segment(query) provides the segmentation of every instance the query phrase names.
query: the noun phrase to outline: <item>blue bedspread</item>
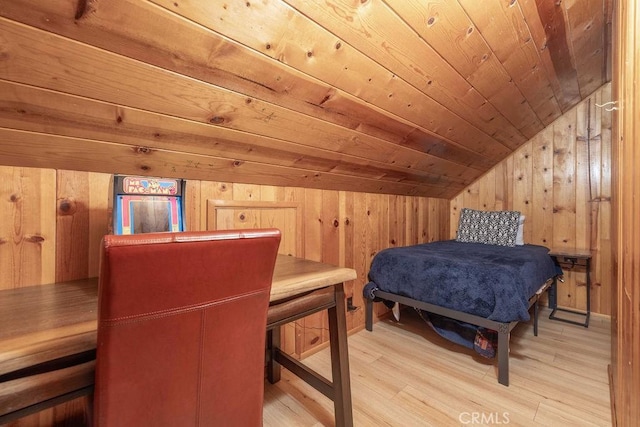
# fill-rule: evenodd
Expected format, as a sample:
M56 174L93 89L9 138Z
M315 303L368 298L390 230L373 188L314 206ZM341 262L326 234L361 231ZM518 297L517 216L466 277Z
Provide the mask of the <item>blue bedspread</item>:
M391 248L380 251L374 258L369 273L369 279L380 290L501 322L529 321L528 301L546 280L560 273L545 247L536 245L509 247L476 243L466 243L449 240L404 247Z

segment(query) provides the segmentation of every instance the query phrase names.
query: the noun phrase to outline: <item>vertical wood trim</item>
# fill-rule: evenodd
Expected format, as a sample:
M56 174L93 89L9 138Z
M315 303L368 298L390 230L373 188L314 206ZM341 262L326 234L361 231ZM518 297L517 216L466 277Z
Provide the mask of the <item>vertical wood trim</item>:
M206 207L207 209L206 202L204 207L201 206L202 197L201 196L201 181L187 180L185 186L185 193L184 198L185 210L184 214L187 231L196 231L202 229L206 229ZM205 223L203 228L202 223Z
M89 242L88 263L88 277L95 277L99 275L100 252L100 247L102 239L108 232L112 214L109 205L108 198L104 198L104 194L112 192L112 175L96 173L89 173Z
M57 232L60 237L56 238L57 249L56 281L68 281L88 277L88 265L84 256L78 254L89 253L89 208L89 187L88 172L57 171Z
M620 426L635 425L640 417L640 313L640 229L640 125L637 118L640 111L640 89L638 79L640 72L640 5L635 1L616 1L614 5L617 17L614 21L614 41L613 80L615 84L613 91L619 109L614 113L615 132L612 149L613 203L613 257L614 285L612 289L613 303L612 334L612 373L615 411L614 418Z
M366 193L354 193L354 214L353 231L354 235L353 244L353 254L354 262L353 267L356 271L358 277L357 282L360 286L354 289L354 301L362 301L362 294L356 290L361 290L366 280L370 264L369 258L367 250L371 232L369 226L367 208ZM360 317L364 320L364 316L356 312L357 318L354 318L354 324L361 325Z

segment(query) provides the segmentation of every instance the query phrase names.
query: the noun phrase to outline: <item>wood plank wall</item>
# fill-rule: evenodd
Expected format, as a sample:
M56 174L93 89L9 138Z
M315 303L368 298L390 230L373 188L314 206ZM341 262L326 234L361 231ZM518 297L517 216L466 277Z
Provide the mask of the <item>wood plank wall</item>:
M0 166L0 217L7 219L0 222L0 289L48 283L97 276L100 238L108 231L109 211L110 175L99 173ZM304 210L299 257L355 268L359 278L348 285L347 294L354 297L354 305L362 308L361 292L371 258L381 249L442 239L449 235L449 201L443 199L258 185L190 180L187 184L186 214L188 228L192 230L206 230L207 200L260 201L287 201L300 203ZM364 310L355 310L349 317L350 331L364 326Z
M108 200L110 175L85 172L57 171L51 169L19 168L0 166L0 217L5 219L0 222L0 289L42 284L96 276L98 269L99 242L107 230L108 216Z
M483 210L520 210L526 217L524 231L525 242L560 249L590 249L592 253L591 294L591 308L593 312L611 315L612 268L611 212L611 111L606 107L597 107L611 101L611 85L607 83L582 102L559 118L451 201L451 237L455 237L460 209L464 207ZM565 271L565 283L560 284L557 303L568 308L586 309L586 274L581 271Z

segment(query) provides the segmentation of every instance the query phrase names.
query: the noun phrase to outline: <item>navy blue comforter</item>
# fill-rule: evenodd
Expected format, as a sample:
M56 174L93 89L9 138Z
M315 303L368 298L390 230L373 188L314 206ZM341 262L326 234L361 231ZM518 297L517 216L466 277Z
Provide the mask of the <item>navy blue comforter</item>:
M477 243L466 243L451 240L383 250L374 257L369 273L369 280L380 290L501 322L529 321L529 300L546 280L560 273L545 247L536 245L528 245L509 247Z

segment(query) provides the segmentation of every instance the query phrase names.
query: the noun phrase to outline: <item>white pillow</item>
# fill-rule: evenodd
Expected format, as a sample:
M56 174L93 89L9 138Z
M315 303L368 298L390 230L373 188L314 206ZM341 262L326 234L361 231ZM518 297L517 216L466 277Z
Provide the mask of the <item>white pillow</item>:
M518 245L524 245L523 231L524 225L525 217L526 216L521 214L518 221L518 227L515 244Z

